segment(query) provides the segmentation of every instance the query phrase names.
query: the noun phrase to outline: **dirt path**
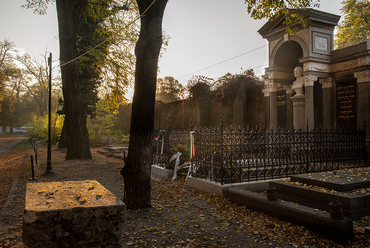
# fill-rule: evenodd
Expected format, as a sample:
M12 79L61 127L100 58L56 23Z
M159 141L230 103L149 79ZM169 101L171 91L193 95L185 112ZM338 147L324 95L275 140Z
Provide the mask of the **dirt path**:
M10 149L13 148L18 145L22 141L27 139L27 137L23 135L19 135L13 134L15 135L0 136L0 156Z

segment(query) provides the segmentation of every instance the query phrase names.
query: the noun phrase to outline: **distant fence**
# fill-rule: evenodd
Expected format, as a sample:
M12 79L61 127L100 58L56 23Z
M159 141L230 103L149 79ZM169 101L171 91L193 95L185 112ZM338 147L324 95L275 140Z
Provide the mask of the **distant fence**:
M168 161L177 145L182 144L190 149L190 137L194 137L195 156L191 160L191 177L205 178L218 183L224 184L263 180L286 177L293 174L328 171L339 169L345 166L357 166L366 163L366 138L364 130L314 130L310 131L300 130L247 130L235 129L223 130L222 125L220 129L199 129L194 132L194 136L190 136L190 131L158 131L154 134L156 138L153 142L153 164L163 167L168 167Z

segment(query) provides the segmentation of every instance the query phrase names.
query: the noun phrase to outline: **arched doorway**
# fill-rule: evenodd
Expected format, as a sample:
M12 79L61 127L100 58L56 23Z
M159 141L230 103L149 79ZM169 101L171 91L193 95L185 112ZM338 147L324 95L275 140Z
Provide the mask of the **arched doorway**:
M295 66L302 66L299 61L304 55L303 50L300 44L293 40L283 42L277 49L272 58L271 64L276 71L284 71L288 76L284 79L279 80L282 86L287 85L291 85L294 80L293 73ZM277 90L277 123L280 128L292 127L292 107L290 101L291 94L287 94L286 88L282 87Z

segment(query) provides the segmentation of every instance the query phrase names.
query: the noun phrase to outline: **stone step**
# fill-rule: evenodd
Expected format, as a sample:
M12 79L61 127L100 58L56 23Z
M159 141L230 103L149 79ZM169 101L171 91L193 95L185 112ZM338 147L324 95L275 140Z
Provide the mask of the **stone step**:
M343 212L346 217L353 219L358 219L362 217L370 214L370 194L353 194L341 192L329 192L329 189L325 192L314 189L301 186L297 186L289 182L280 180L282 181L274 181L269 183L276 188L278 198L283 200L297 202L306 206L327 211L329 211L329 203L336 200L342 203Z

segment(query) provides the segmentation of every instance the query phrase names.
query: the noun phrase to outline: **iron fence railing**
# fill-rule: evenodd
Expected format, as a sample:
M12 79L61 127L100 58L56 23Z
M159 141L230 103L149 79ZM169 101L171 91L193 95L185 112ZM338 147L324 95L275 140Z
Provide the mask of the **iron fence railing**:
M293 174L327 171L339 169L347 165L356 166L366 163L366 138L364 130L314 130L310 131L300 130L255 130L233 129L223 130L222 124L220 129L200 129L195 131L195 155L191 162L190 176L204 178L223 184L262 180L286 177ZM163 133L157 131L154 137L160 137L153 142L153 163L162 167L168 166L169 157L174 154L168 153L179 143L190 148L190 131L171 131Z

